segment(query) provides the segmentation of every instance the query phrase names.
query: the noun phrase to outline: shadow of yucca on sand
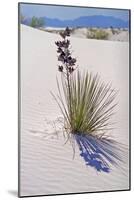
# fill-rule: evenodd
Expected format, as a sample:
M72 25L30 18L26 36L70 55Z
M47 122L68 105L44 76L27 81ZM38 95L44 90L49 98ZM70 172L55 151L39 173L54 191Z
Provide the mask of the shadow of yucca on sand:
M86 164L87 165L93 167L98 171L101 172L101 171L106 172L110 172L110 166L111 164L117 166L119 165L119 162L124 162L122 158L121 159L121 155L123 151L123 146L113 140L104 138L100 139L97 138L92 136L92 135L85 136L76 134L75 137L77 143L80 151L81 152L80 155L85 160Z
M52 94L58 105L60 109L64 119L64 129L67 135L68 139L73 143L72 139L76 141L80 151L80 155L85 161L86 165L94 167L97 171L110 172L111 164L117 166L118 166L118 161L122 161L120 152L119 143L113 140L108 139L104 136L109 130L113 129L113 124L111 121L111 119L114 114L114 110L117 104L115 100L117 93L113 88L111 84L106 84L100 80L99 74L94 75L88 72L82 74L78 69L76 72L76 58L72 58L72 53L70 41L67 37L70 37L70 29L67 27L64 31L60 33L62 40L54 42L57 46L58 60L61 64L58 66L58 70L61 74L61 82L57 79L58 94L56 95Z

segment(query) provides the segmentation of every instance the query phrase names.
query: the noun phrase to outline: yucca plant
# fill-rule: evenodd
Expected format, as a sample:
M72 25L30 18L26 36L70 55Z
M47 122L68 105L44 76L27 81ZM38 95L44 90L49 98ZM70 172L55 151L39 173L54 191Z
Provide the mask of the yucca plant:
M102 171L109 172L109 166L105 159L112 163L116 163L115 159L121 160L118 156L118 147L117 149L114 141L106 139L105 134L114 127L111 121L111 118L114 113L114 109L116 105L115 99L117 92L112 88L111 84L105 84L100 78L98 74L94 75L95 74L87 72L81 73L78 69L76 72L76 59L72 57L70 46L70 40L66 39L70 36L70 30L68 26L64 32L60 33L63 40L55 42L56 46L58 47L57 51L58 55L58 60L62 63L57 67L61 74L61 79L60 84L57 78L58 94L56 97L52 92L52 94L59 106L63 116L64 120L64 129L68 137L69 141L76 141L82 156L86 162L87 165L94 166L98 171ZM108 145L106 145L111 143L110 150L108 149Z
M72 134L76 134L75 133L84 135L87 134L97 135L97 134L108 130L112 128L111 125L110 119L113 114L113 110L116 105L114 101L116 94L115 90L113 90L110 84L106 84L100 80L99 74L94 75L88 72L80 73L78 69L77 73L75 70L76 68L76 59L72 57L70 47L70 41L66 38L70 36L70 31L68 27L63 33L60 33L63 40L61 41L57 41L56 44L58 48L57 52L58 54L58 60L63 64L58 66L58 69L61 73L61 84L57 81L58 90L59 94L55 98L59 106L64 117L65 123L66 124L65 129L69 130Z
M68 88L67 82L64 77L63 75L62 78L62 88L60 88L60 86L58 82L57 81L58 86L59 94L57 98L58 104L61 105L60 107L65 119L66 123L66 129L70 129L69 130L72 134L93 135L99 136L103 133L107 131L112 128L112 124L110 121L111 118L114 113L114 108L117 104L114 102L116 94L115 90L113 90L110 84L106 84L100 80L100 78L98 74L94 75L91 73L87 72L82 74L78 71L77 70L70 78L70 87ZM64 100L63 98L64 95Z

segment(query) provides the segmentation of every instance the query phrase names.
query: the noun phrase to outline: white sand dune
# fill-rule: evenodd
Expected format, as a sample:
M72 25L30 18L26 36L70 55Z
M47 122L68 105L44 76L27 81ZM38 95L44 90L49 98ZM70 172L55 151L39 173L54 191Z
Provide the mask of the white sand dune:
M114 28L113 30L110 28L80 28L76 27L78 28L72 28L72 31L71 36L76 37L88 39L86 38L90 39L91 37L91 39L95 38L96 35L100 36L96 33L98 32L103 39L103 37L101 35L102 33L107 35L105 39L105 40L114 41L121 41L128 42L129 40L129 30L127 29L122 29ZM46 27L45 28L41 28L39 29L47 32L56 33L58 33L60 31L64 30L65 28ZM101 31L103 32L100 32Z
M78 147L76 146L75 158L73 160L73 151L71 145L68 143L64 145L65 141L61 131L55 132L54 124L52 122L62 115L57 105L51 96L50 91L57 92L56 81L56 75L59 76L56 64L58 64L57 59L55 42L61 37L55 34L45 32L31 28L27 26L21 25L21 137L21 162L20 179L21 183L20 188L22 196L33 195L38 195L66 193L87 192L98 191L119 190L128 189L129 185L129 177L128 158L126 158L126 163L122 166L124 170L113 167L110 173L98 173L93 167L86 167L84 160L79 155ZM115 119L117 123L114 131L110 133L114 138L128 146L129 137L128 134L128 120L129 116L128 105L128 84L129 46L128 42L99 41L73 37L71 38L72 49L74 50L74 54L77 58L80 70L88 69L90 71L99 73L104 81L113 83L113 87L119 91L119 94L117 99L119 103L116 110Z

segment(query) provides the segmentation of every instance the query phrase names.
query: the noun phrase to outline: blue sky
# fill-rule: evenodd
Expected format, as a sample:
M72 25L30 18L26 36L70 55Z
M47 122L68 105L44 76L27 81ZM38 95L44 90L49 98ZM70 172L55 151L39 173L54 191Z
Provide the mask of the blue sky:
M49 18L57 18L63 20L69 19L73 19L83 16L100 15L109 16L113 16L117 18L122 19L125 21L128 21L129 16L129 12L126 10L121 10L105 9L87 8L72 7L54 6L45 5L29 4L21 4L20 7L21 14L27 17L31 17L33 16L40 17L45 16Z

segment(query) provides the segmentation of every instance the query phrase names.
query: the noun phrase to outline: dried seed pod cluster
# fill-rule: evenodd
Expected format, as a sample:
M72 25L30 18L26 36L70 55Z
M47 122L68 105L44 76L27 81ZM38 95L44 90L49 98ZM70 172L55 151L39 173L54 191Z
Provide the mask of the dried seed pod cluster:
M58 59L58 60L63 64L58 66L58 70L61 72L66 72L64 73L70 74L75 70L76 58L73 58L70 51L70 40L69 40L66 38L70 36L70 33L71 31L68 27L64 30L66 31L61 32L60 35L61 36L63 40L61 41L56 41L55 43L57 47Z

